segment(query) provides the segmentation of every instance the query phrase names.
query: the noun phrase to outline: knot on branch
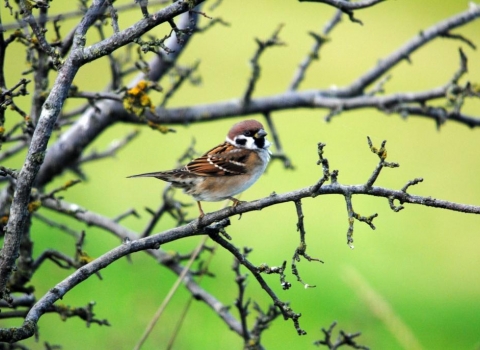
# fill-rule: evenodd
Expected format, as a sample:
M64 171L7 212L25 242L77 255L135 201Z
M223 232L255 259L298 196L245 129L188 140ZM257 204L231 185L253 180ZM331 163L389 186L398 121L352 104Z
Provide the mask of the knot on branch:
M229 226L231 223L230 219L228 217L226 218L221 220L217 222L212 223L212 224L203 228L203 231L210 236L222 234L226 239L231 240L231 238L225 230L225 227Z
M287 281L286 280L285 270L287 261L284 261L281 267L270 267L265 263L264 263L257 267L257 271L260 273L271 274L278 274L280 277L280 283L282 287L283 290L287 290L291 288L291 283Z
M388 199L389 204L391 209L395 212L399 212L399 211L404 209L403 202L404 202L402 198L397 198L393 196L389 196ZM401 192L408 196L407 189L411 186L415 185L421 182L423 182L423 178L416 178L414 179L409 181L402 187ZM401 205L397 206L396 207L393 200L398 199Z

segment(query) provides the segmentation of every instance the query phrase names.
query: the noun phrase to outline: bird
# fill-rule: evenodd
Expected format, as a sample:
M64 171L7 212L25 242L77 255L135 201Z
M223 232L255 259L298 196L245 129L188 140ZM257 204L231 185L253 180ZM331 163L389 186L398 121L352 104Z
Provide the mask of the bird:
M174 187L181 189L196 200L200 214L199 219L203 218L205 214L201 205L201 201L214 202L228 199L232 201L235 208L240 202L234 196L246 190L254 184L264 172L269 162L271 153L268 149L271 144L266 138L267 133L261 123L255 120L244 120L233 125L229 131L224 142L213 148L201 156L192 160L184 166L173 170L145 173L129 176L129 178L144 177L153 177L170 183Z

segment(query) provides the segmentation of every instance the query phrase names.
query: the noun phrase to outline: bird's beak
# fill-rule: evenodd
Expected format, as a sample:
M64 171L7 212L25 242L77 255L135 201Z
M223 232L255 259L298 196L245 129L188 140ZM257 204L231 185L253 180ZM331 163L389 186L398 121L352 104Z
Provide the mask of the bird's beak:
M256 139L264 137L268 134L267 133L264 129L261 129L254 135Z

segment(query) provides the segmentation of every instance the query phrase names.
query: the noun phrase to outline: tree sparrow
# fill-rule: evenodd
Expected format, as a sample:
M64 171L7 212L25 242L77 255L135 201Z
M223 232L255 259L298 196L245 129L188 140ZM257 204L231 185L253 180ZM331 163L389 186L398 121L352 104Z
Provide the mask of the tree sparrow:
M265 139L266 133L261 123L255 120L246 120L236 124L230 129L225 142L213 148L202 156L191 161L183 167L167 171L147 173L128 177L152 177L169 182L175 187L183 189L185 193L192 196L197 202L201 219L204 215L200 201L218 201L229 199L234 202L233 206L237 206L240 201L233 197L249 188L252 184L256 182L265 170L270 159L269 142Z

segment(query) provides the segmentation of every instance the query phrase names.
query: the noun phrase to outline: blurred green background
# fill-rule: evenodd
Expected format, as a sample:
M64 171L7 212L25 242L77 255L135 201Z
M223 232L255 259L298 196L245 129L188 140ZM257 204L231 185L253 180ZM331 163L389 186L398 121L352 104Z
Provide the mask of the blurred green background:
M375 349L414 349L415 343L426 349L480 349L480 217L410 205L398 214L390 211L387 200L354 196L354 209L365 217L379 212L374 232L365 224L355 223L355 250L346 246L347 214L342 196L323 196L303 201L309 255L322 259L326 264L302 262L298 265L303 280L317 288L306 289L288 272L293 288L283 292L276 276L265 277L278 296L302 314L300 325L309 333L299 338L291 322L279 318L263 336L263 343L268 349L313 348L312 342L323 337L319 330L337 319L341 330L363 333L357 342ZM480 131L449 122L438 131L432 121L414 117L405 119L368 109L344 113L325 124L326 110L292 110L272 114L287 154L292 158L296 170L286 170L275 161L264 176L240 198L247 201L309 186L321 176L316 153L316 142L325 142L331 169L339 169L339 181L344 184L365 183L378 160L369 150L365 139L368 134L376 145L386 138L389 161L400 162L399 169L384 169L376 185L397 189L416 176L426 181L410 189L411 193L480 206ZM288 45L269 49L260 59L263 72L253 96L267 96L285 91L297 66L313 45L308 31L319 31L336 10L322 4L267 0L261 1L223 1L215 11L210 11L208 1L201 11L229 22L231 27L217 26L193 39L179 61L187 66L200 59L201 87L185 85L168 106L186 106L238 98L244 92L250 73L249 60L256 49L254 38L267 39L280 23L286 24L279 37ZM109 320L112 327L91 326L88 330L78 318L62 322L57 314L44 315L39 322L40 344L31 339L25 342L34 349L42 349L44 340L65 348L132 349L177 277L143 253L133 255L131 264L125 258L102 271L103 281L93 276L65 296L62 303L78 307L94 300L96 317ZM202 152L222 141L229 127L240 118L233 119L175 127L177 132L165 135L143 128L141 136L111 159L90 163L83 168L89 179L64 193L65 199L111 218L133 207L143 215L140 219L130 218L121 223L140 232L150 219L143 207L158 208L164 183L151 179L125 179L128 175L171 168L195 137L197 152ZM361 26L345 19L330 35L331 41L321 50L320 59L311 68L300 89L323 89L335 85L344 87L420 31L445 18L467 9L468 1L452 0L391 0L355 14L365 24ZM285 259L289 262L298 243L294 203L287 203L244 215L227 229L237 247L251 246L250 260L255 264L280 265ZM459 41L439 38L411 56L412 63L402 62L393 71L385 92L420 91L445 84L459 67L458 47L462 47L469 60L469 81L480 83L480 54ZM202 303L193 302L174 349L242 348L242 340ZM231 306L237 295L230 254L218 248L209 269L217 276L203 279L201 285L226 304ZM164 350L182 309L191 296L181 287L143 348ZM32 230L36 254L49 247L74 255L74 239L35 220ZM120 243L109 233L41 211L88 233L85 250L96 258ZM109 81L106 58L81 69L74 83L83 91L101 91ZM33 279L38 297L71 273L47 261ZM90 149L101 150L136 127L131 125L116 125L103 134ZM8 55L9 84L17 80L24 66L22 47ZM246 295L266 309L271 301L250 276ZM201 236L162 246L164 250L188 253L197 245ZM480 45L480 20L455 31ZM121 30L142 16L139 10L120 15ZM468 101L463 112L480 116L480 102ZM71 3L54 1L51 14L73 9ZM154 228L157 233L172 227L175 223L167 217ZM409 330L391 330L391 319L400 319ZM20 167L25 154L10 160L6 166ZM204 203L205 211L218 210L224 203ZM64 173L50 188L76 176L71 173ZM163 37L170 30L164 25L153 32ZM1 321L2 326L20 325L20 321ZM75 21L68 20L62 28L64 34ZM188 196L177 194L182 201L193 202ZM196 205L191 207L191 217L197 215ZM412 336L418 342L404 345ZM256 314L252 311L249 321L252 325ZM152 93L158 102L162 94ZM91 34L89 44L98 38ZM30 98L24 98L26 109ZM169 86L168 78L161 85Z

